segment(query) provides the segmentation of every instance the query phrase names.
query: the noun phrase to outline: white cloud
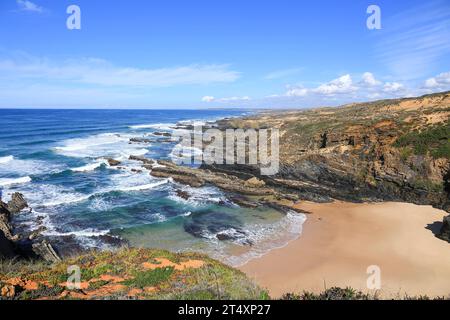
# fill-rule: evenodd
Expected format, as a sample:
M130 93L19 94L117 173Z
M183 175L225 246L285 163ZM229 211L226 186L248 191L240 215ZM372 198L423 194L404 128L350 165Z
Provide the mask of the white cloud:
M212 96L205 96L203 97L202 98L202 102L211 102L215 100L216 99Z
M397 82L386 82L383 87L383 91L387 93L397 93L400 91L404 90L404 85L401 84Z
M286 96L293 97L301 97L306 96L309 92L309 90L305 88L298 86L300 87L292 87L286 92Z
M214 64L208 65L200 64L154 69L150 69L130 67L118 67L106 61L98 59L90 59L72 60L57 64L49 62L48 60L33 57L25 59L27 61L19 61L11 59L7 60L0 60L0 73L7 78L16 79L44 80L49 81L104 86L152 87L167 87L181 85L203 85L215 83L226 83L235 81L240 77L240 73L229 69L229 65L218 65Z
M381 82L375 79L374 75L373 74L369 72L365 72L362 77L362 82L361 80L362 85L365 85L371 87L377 86L381 84Z
M240 97L238 96L226 97L217 99L212 96L204 96L202 99L203 102L214 102L212 101L221 102L228 102L249 101L252 99L248 96L244 96Z
M325 84L320 85L320 86L315 89L314 88L314 92L325 95L344 94L353 92L358 89L354 85L353 87L353 82L351 76L348 74L346 74Z
M414 90L409 90L403 83L397 82L384 82L377 79L373 73L369 72L364 72L355 82L350 74L346 74L328 82L319 85L314 87L305 87L301 85L288 86L284 94L267 96L265 97L267 102L271 104L277 103L281 105L290 105L297 103L303 106L334 105L351 102L390 98L409 95L422 94L426 92L417 88Z
M424 86L425 88L434 89L442 89L450 87L450 72L444 72L434 77L430 78L425 81Z
M18 0L16 1L20 11L26 11L31 12L42 13L44 12L44 8L30 1L26 0Z
M231 97L228 97L219 99L219 100L224 102L235 101L249 101L250 99L250 97L246 96L241 97L235 96Z

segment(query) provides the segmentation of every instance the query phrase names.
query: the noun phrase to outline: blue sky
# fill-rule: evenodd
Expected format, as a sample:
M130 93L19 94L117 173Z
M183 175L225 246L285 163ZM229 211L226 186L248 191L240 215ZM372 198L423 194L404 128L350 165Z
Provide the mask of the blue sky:
M416 95L450 89L450 0L429 1L333 0L298 1L228 0L153 1L145 0L0 0L0 107L72 107L187 108L232 107L281 108L335 105L349 102ZM366 25L367 7L373 3L381 8L381 30L369 30ZM66 8L73 3L81 8L81 30L68 30Z

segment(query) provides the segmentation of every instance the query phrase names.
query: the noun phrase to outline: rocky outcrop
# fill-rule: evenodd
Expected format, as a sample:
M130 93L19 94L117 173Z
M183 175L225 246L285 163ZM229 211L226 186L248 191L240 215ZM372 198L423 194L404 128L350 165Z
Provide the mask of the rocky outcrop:
M10 213L14 214L18 213L22 210L28 207L28 204L24 197L21 193L15 193L11 196L11 200L8 202L7 207Z
M247 195L263 196L266 195L275 195L276 191L270 188L262 186L260 180L253 180L249 183L235 176L203 169L198 169L187 167L179 166L171 162L170 161L158 161L158 166L152 167L151 175L162 178L172 178L174 181L194 187L200 187L209 184L214 185L225 191Z
M244 184L246 187L250 187L255 188L263 187L265 186L265 182L262 180L257 179L259 178L254 177L245 181Z
M152 134L156 136L171 137L172 135L172 134L168 132L155 132Z
M117 166L121 164L121 162L117 160L111 158L107 158L109 159L106 159L109 165L112 166Z
M129 141L133 143L143 143L147 144L152 142L152 140L147 138L143 138L133 137L135 138L130 138L130 140Z
M27 203L22 194L18 193L12 194L12 199L6 204L0 201L0 259L5 259L15 257L33 259L37 257L50 262L57 262L61 260L51 244L47 240L37 241L40 237L42 232L46 230L46 226L41 226L37 229L33 231L28 235L18 234L13 235L12 230L11 220L12 213L17 213L27 207ZM42 221L42 217L37 217L38 222Z
M33 251L35 254L44 260L52 263L56 263L61 261L61 259L52 246L52 245L45 240L41 241L43 242L35 243L32 245Z
M444 217L442 226L440 232L437 236L437 237L450 243L450 216L446 216L448 217Z
M15 252L13 243L7 238L2 230L0 230L0 259L3 259L12 258L16 255Z
M129 155L129 160L132 160L141 162L145 165L150 165L151 167L154 163L155 162L151 159L146 158L142 156Z
M11 229L12 231L12 227L10 224L10 218L11 214L6 204L0 201L0 230L4 235L6 238L11 240L13 236L12 237Z
M217 126L220 130L235 128L241 129L256 128L278 128L280 132L280 169L277 175L269 177L261 177L249 166L212 165L213 170L235 175L247 180L254 176L264 181L267 187L273 188L282 194L295 194L301 199L321 202L336 199L348 201L378 201L382 200L399 201L430 205L450 212L450 189L449 185L450 155L448 151L450 92L445 92L423 97L380 101L356 104L334 108L325 108L302 111L278 112L269 112L237 119L221 120Z
M187 200L191 197L189 193L185 191L181 190L177 189L179 190L176 190L176 192L177 196L185 200Z

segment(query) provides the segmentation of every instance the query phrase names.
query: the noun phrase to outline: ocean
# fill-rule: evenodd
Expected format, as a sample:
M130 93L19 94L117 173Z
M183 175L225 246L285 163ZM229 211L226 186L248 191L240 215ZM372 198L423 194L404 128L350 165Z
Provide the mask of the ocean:
M231 265L237 266L274 248L283 246L289 241L299 236L306 216L292 213L285 214L269 208L244 209L230 201L223 192L213 186L194 188L178 184L169 179L159 179L151 176L147 170L142 170L139 162L129 160L130 155L142 156L153 159L171 159L171 153L177 142L153 133L175 131L174 127L198 121L208 122L223 118L243 115L246 111L236 110L38 110L0 109L0 186L3 190L3 201L8 200L12 193L21 191L31 206L13 218L17 232L23 233L42 228L43 234L61 251L95 248L109 250L126 243L132 246L168 249L174 251L195 251L202 252ZM107 157L122 162L119 167L108 166ZM144 143L131 143L130 138L145 138L151 141ZM178 195L178 189L187 192L191 196L187 201ZM226 240L216 238L218 233L227 235Z

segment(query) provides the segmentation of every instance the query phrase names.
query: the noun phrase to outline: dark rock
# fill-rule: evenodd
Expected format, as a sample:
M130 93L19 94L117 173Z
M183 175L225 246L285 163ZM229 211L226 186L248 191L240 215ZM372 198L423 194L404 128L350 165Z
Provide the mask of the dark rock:
M221 241L231 240L234 238L229 235L224 233L220 233L216 235L216 238Z
M157 136L171 137L172 134L168 132L154 132L153 134Z
M108 157L107 161L110 166L117 166L121 164L121 162L117 160L109 158Z
M151 139L143 138L132 138L128 141L135 143L151 143L152 141Z
M159 143L167 143L176 142L170 138L158 138L157 141Z
M245 245L252 245L245 230L240 227L242 223L234 217L224 212L214 212L204 211L206 212L197 213L190 216L184 223L184 230L194 236L194 237L210 239L211 237L215 237L219 240L224 241L226 240Z
M450 215L446 217L444 217L442 226L440 232L437 236L437 237L450 243Z
M191 197L189 193L185 191L181 190L177 189L179 190L176 190L176 192L177 196L183 199L187 200Z
M129 160L139 161L143 163L144 164L149 165L153 165L154 163L155 162L151 159L146 158L141 156L137 156L131 155L129 156Z
M9 211L9 212L13 214L18 213L25 208L29 207L28 206L28 205L22 194L17 192L13 194L10 201L8 202L7 207Z
M43 240L43 241L39 243L35 243L32 245L33 251L36 255L42 258L43 260L54 263L62 261L61 260L61 259L52 246L52 245L45 240Z
M6 204L0 201L0 232L1 230L7 239L11 240L12 238L12 234L11 232L12 228L9 222L10 220L11 213L8 209Z
M237 195L235 196L230 197L230 200L241 207L250 208L254 208L258 207L259 204L260 206L259 202L253 201L246 198L242 196Z
M13 243L7 238L2 230L0 230L0 259L12 258L15 256L14 247Z

